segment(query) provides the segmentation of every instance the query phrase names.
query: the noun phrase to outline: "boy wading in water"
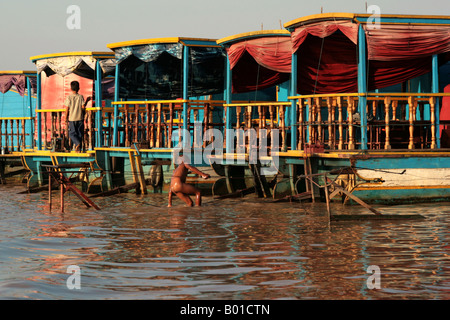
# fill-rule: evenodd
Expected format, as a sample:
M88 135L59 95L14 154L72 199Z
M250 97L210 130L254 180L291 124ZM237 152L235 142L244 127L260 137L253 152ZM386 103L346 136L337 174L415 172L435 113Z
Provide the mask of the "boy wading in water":
M83 139L84 127L84 109L89 101L91 100L91 96L87 98L86 102L84 101L84 97L78 93L80 87L78 81L72 81L70 84L72 94L66 97L64 104L66 111L66 126L68 129L69 137L73 143L74 150L80 152Z
M179 159L180 163L174 171L172 176L168 199L168 207L172 207L172 195L173 193L186 203L189 206L193 206L193 202L189 196L190 195L196 195L196 205L201 207L201 194L200 190L189 184L185 183L188 172L190 171L199 175L206 180L211 176L202 172L196 168L184 162L183 155Z

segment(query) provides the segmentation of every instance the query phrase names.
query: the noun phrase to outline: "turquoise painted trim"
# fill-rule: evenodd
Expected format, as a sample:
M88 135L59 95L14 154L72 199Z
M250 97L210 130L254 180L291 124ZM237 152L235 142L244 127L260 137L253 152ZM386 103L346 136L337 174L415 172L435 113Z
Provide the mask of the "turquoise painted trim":
M102 71L99 60L97 60L96 62L96 66L95 93L96 107L102 108ZM102 111L98 109L96 116L97 138L95 143L96 147L100 147L102 144L103 139L102 138L103 133L102 130Z
M380 23L398 23L419 24L450 24L450 19L444 19L424 18L412 18L408 17L404 18L398 17L397 18L385 17L380 16L379 19L380 19ZM361 22L366 22L372 17L363 17L359 16L358 15L357 20Z
M183 99L187 100L188 98L189 100L188 93L189 71L189 51L190 51L188 46L184 46L183 49ZM187 139L188 135L187 136L188 125L187 121L188 117L188 103L186 102L184 103L183 104L183 114L182 112L183 126L184 131L183 134L183 144L187 146L186 147L190 146L190 140L188 143Z
M379 190L375 189L367 190L354 190L353 194L362 200L368 203L392 204L395 203L412 203L434 201L450 201L450 188L424 188L422 189L384 189Z
M225 93L225 100L227 104L232 103L232 74L231 65L227 54L225 69L226 67L226 77L225 86L226 84ZM231 124L231 108L227 107L226 117L225 121L226 127L226 152L229 153L233 150L233 145L234 141L232 141L231 136L231 130L229 129L232 129Z
M113 146L118 146L118 120L119 110L118 112L119 105L114 105L114 109L113 138ZM120 65L116 63L115 70L115 85L114 100L115 102L119 101L119 85Z
M29 117L32 118L33 116L32 98L31 89L32 89L31 82L28 76L27 76L26 80L28 91L28 95L27 99L29 111ZM33 147L34 141L34 131L33 120L28 120L25 122L30 124L29 135L27 139L27 145Z
M42 117L40 112L36 112L37 137L36 144L38 150L42 150L42 126L41 128L42 122ZM42 87L41 80L41 73L37 74L36 97L37 95L36 102L36 108L37 110L41 110L42 103L41 100L42 99L41 94L41 85Z
M366 39L364 30L361 24L358 31L358 93L367 93L367 76L366 53ZM366 110L367 100L366 96L360 96L358 102L358 108L360 116L361 132L361 150L367 150L367 117Z
M450 157L404 157L400 156L397 158L376 158L361 160L357 160L355 166L359 168L380 169L429 169L450 168Z
M291 122L291 150L297 150L297 120L296 122L297 116L297 105L296 100L291 100L291 112L290 116ZM296 96L297 92L297 79L298 73L297 75L298 56L296 52L292 54L291 65L291 75L290 79L291 81L291 85L290 89L291 91L291 96Z
M217 47L218 45L216 41L210 40L212 41L204 40L189 40L181 38L180 41L187 46L212 46Z
M438 55L433 55L432 58L432 93L438 93L439 91L439 72ZM435 112L435 121L436 127L435 125L436 130L435 135L436 133L436 147L439 148L441 147L440 138L440 116L439 99L436 99Z

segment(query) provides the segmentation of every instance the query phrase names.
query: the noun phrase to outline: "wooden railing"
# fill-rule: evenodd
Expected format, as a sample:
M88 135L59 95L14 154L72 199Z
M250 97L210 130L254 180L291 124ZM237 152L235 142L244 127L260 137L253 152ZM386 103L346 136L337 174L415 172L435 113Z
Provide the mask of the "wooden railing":
M231 127L227 130L233 130L234 134L232 143L234 151L242 150L249 154L249 148L259 147L256 145L251 145L247 135L246 139L242 139L239 135L246 132L250 129L255 129L257 137L260 137L260 130L265 129L267 135L263 137L266 141L268 152L272 149L275 136L274 133L276 132L278 136L278 145L275 147L284 150L288 145L287 137L286 114L291 104L290 102L254 102L252 103L232 103L223 105L225 109L225 114L230 113L230 117ZM229 136L225 130L225 137ZM234 135L237 139L235 144ZM235 111L233 114L231 110Z
M62 139L65 145L64 141L67 141L67 145L71 150L72 144L68 135L68 130L66 123L65 109L40 109L35 111L41 114L41 138L45 149L53 149L53 141L56 137ZM91 107L92 108L85 108L83 145L85 150L92 150L95 145L95 134L97 131L95 124L95 120L96 114L99 108ZM102 114L108 115L107 110L103 111L102 107ZM60 147L64 148L64 145Z
M183 117L184 103L187 103L187 123L186 127L191 133L194 129L194 125L200 121L200 111L203 110L203 118L201 126L204 134L208 128L218 127L223 128L222 121L213 123L213 113L222 111L223 101L203 100L160 100L158 101L128 101L112 102L113 106L118 105L118 126L117 133L120 137L117 138L118 144L127 147L137 143L142 148L172 148L174 140L180 141L182 132L183 124ZM198 147L204 146L208 141L198 141L197 135L193 135L193 146ZM178 134L178 137L174 137L173 134Z
M436 117L438 101L443 96L449 94L417 93L370 93L365 95L357 94L324 94L289 97L297 102L297 149L304 150L306 144L319 144L330 150L346 150L359 149L361 134L361 130L366 130L367 140L367 149L371 150L380 149L436 149ZM364 96L366 100L366 113L367 117L366 126L362 127L360 116L358 112L358 102Z
M32 148L34 139L31 139L31 133L26 130L27 124L30 128L34 126L34 118L30 117L2 117L0 120L0 149L4 149L4 150L9 152L14 151L23 151L26 147Z

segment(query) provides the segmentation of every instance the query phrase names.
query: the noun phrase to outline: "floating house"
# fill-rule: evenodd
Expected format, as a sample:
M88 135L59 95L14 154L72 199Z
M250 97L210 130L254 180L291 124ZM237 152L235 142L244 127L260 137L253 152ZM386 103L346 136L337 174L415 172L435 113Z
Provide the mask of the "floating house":
M121 172L125 174L115 178L111 176L106 178L109 189L118 185L140 182L141 188L146 192L145 172L149 172L150 180L149 187L158 192L170 181L170 172L173 168L173 149L183 149L196 166L210 167L201 150L210 142L206 130L216 128L219 132L223 131L224 76L225 56L223 49L212 39L175 37L137 40L108 44L108 48L114 51L116 60L115 79L115 101L113 102L112 147L96 148L97 162L107 172ZM195 150L199 151L199 157L193 154ZM207 189L212 189L209 183Z
M136 40L109 44L110 52L77 52L31 57L38 70L36 81L36 113L28 116L36 120L27 137L37 137L18 151L25 166L30 170L29 185L44 184L41 164L89 163L88 185L98 182L102 191L130 185L147 194L147 187L156 192L165 192L180 149L197 166L216 174L216 180L199 183L194 175L188 181L215 194L223 194L252 189L261 196L278 198L287 195L320 194L329 179L347 193L330 192L346 201L350 193L366 202L412 202L450 199L450 36L450 16L373 15L346 13L327 13L298 18L285 24L286 30L270 30L238 34L218 40L180 37ZM92 96L92 103L87 109L85 142L83 153L70 152L62 104L71 80L79 80L84 97ZM2 144L21 140L13 137ZM306 178L316 184L304 183Z
M405 202L450 199L450 155L449 146L443 139L448 120L448 86L450 82L448 71L450 56L450 16L429 16L383 15L376 17L365 14L329 13L299 18L285 24L292 37L292 84L294 89L291 94L293 113L297 118L293 125L289 152L279 155L292 162L297 155L299 172L306 166L311 174L346 168L335 180L347 190L365 201L374 202ZM291 177L293 190L299 186L295 177Z
M224 104L225 118L225 154L211 156L211 163L217 174L224 177L214 185L214 195L226 192L230 193L240 190L250 188L255 185L256 171L260 171L253 164L260 166L264 161L266 165L271 165L270 153L273 148L286 148L286 142L291 122L289 111L291 104L288 100L291 76L291 47L290 33L286 30L263 30L228 36L216 42L225 48L227 55L227 61L225 79L225 94L226 104ZM258 152L258 141L266 141L267 150ZM259 153L255 157L262 161L250 161L249 156L254 152ZM265 196L272 196L265 180L266 189Z
M34 92L36 83L36 72L28 71L0 71L0 136L0 146L3 154L11 153L15 151L22 151L28 148L33 148L34 139L32 134L34 125L34 115L36 100Z
M31 71L24 71L0 71L0 169L0 183L5 183L6 171L10 174L20 171L15 171L7 170L7 167L21 166L21 152L34 146L33 132L35 115L34 111L36 102L35 90L36 78L36 73Z
M82 52L74 52L50 54L34 56L29 59L37 66L36 93L37 97L36 104L36 123L35 138L36 144L34 150L25 150L23 157L24 165L30 170L31 174L28 178L28 188L43 184L46 178L42 171L42 164L64 164L86 162L95 163L95 147L104 145L109 127L106 101L113 98L111 91L113 92L114 79L108 79L107 75L114 74L115 62L114 55L110 52ZM71 147L67 132L65 117L64 101L66 96L70 94L70 82L75 80L80 83L80 92L85 98L92 97L86 108L87 116L85 122L85 138L83 144L83 152L79 153L70 152Z

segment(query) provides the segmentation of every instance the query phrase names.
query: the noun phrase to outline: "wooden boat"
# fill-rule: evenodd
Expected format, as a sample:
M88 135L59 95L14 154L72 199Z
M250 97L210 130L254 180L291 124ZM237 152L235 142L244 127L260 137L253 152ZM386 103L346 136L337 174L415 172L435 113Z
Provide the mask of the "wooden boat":
M448 87L450 79L443 71L449 64L450 57L449 16L382 15L375 17L365 14L328 13L299 18L284 25L291 33L293 45L292 77L295 84L291 96L298 120L291 129L291 149L281 156L307 158L311 161L314 173L346 167L353 167L353 173L347 173L339 177L342 185L358 197L368 202L412 202L450 199L450 153L447 142L441 139L444 127L449 124L448 117L440 119L440 115L448 115ZM310 148L319 145L319 149Z

